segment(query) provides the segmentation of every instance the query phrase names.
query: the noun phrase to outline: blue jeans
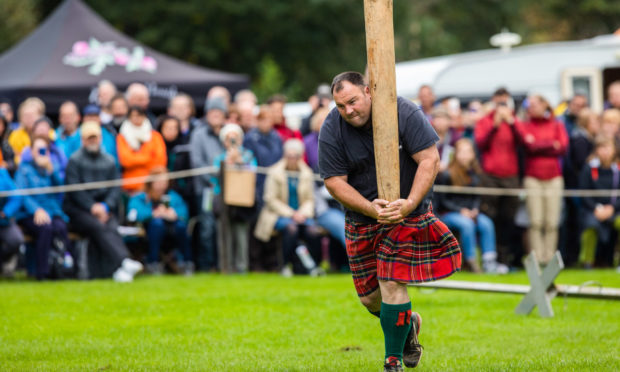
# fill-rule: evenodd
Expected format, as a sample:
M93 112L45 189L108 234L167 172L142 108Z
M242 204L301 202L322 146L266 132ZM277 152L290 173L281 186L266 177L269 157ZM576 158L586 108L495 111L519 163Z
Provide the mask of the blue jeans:
M335 208L329 208L329 209L317 217L317 221L318 225L322 227L328 231L331 236L339 241L342 245L342 247L346 247L345 240L345 217L344 213L340 210Z
M495 229L493 221L487 216L481 213L477 216L476 221L464 216L457 212L450 212L441 216L441 220L451 229L457 230L459 234L461 246L463 250L463 254L466 260L475 259L476 255L475 250L477 243L477 235L479 235L481 248L483 256L496 253L496 244Z
M148 222L146 231L148 240L149 250L147 261L149 263L159 262L159 258L160 250L163 240L167 237L173 238L175 243L175 247L182 253L185 261L191 261L191 250L187 233L187 225L184 221L178 220L171 223L159 218L154 218Z

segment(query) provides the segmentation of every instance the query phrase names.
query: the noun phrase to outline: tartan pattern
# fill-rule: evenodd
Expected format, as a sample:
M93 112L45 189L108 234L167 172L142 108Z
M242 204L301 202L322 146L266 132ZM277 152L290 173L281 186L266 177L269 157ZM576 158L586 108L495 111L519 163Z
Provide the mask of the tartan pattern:
M346 248L355 287L359 297L367 296L379 287L378 280L403 282L405 283L433 281L447 277L461 269L461 256L459 244L446 225L430 211L422 215L408 218L398 225L370 224L360 223L347 218L345 228Z

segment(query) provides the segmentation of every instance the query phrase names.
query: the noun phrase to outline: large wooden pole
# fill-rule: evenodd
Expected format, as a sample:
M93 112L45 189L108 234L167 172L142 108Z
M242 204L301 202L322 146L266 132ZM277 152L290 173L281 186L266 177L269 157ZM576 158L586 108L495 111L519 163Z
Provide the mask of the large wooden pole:
M400 179L398 141L398 126L397 103L395 75L395 62L393 16L393 0L364 0L367 58L370 92L372 99L372 115L373 135L379 198L391 201L400 199Z

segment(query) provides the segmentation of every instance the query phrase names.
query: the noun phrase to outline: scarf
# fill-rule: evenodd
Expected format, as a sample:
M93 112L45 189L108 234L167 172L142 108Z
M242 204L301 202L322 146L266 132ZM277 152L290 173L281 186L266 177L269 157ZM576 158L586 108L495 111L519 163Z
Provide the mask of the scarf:
M134 151L138 151L141 147L143 143L150 141L152 134L152 127L150 121L147 119L145 119L140 127L136 126L129 121L130 120L125 120L121 126L120 133L125 139L128 144Z

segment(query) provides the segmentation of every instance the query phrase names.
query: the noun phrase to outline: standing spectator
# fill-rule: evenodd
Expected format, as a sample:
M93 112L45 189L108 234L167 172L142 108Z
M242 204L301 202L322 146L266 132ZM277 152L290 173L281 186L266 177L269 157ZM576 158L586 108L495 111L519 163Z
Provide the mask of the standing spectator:
M313 185L313 174L311 170L302 160L304 151L303 143L296 139L290 139L284 143L284 158L270 168L265 184L264 197L264 202L254 234L260 240L265 242L270 240L273 232L278 231L282 236L283 265L282 275L289 278L293 273L291 266L296 249L300 243L300 239L304 240L310 253L316 262L320 262L320 242L315 231ZM287 175L287 172L300 172L298 177Z
M34 122L32 129L32 138L39 137L46 137L50 138L49 148L49 152L48 154L51 160L53 166L62 181L64 181L66 168L68 160L64 153L58 148L52 140L52 134L56 135L52 128L52 123L50 119L46 117L41 117ZM25 147L21 154L21 161L26 162L32 161L33 157L31 147Z
M81 118L78 106L72 101L66 101L59 107L59 126L56 131L56 145L65 155L67 159L76 151L81 147L80 136L78 129Z
M150 98L150 94L148 88L144 84L138 83L133 83L128 86L126 93L126 96L128 107L132 107L136 106L142 109L147 117L151 123L155 123L156 119L155 115L149 110Z
M1 273L3 277L11 277L17 264L17 255L20 245L24 243L24 238L22 232L16 224L14 219L22 204L22 197L18 195L0 198L0 257ZM0 191L6 191L15 190L16 187L9 173L6 168L0 166Z
M190 145L190 160L193 168L213 166L216 157L225 150L219 140L219 134L225 120L227 109L225 102L220 98L207 99L206 106L206 120L207 124L195 129L191 136ZM207 271L216 268L216 223L213 211L213 187L209 174L205 174L194 177L195 194L197 199L196 203L200 208L199 216L200 228L200 249L197 261L199 269Z
M506 188L519 188L519 169L518 150L520 143L520 135L517 129L521 125L510 106L511 96L505 88L499 88L494 93L492 99L493 110L491 111L478 122L474 130L475 142L480 154L482 168L485 174L481 179L481 186L485 187ZM497 249L500 261L505 263L520 262L522 256L518 253L520 248L518 233L514 220L518 205L518 198L511 196L496 196L488 195L481 198L480 210L492 219L497 229Z
M311 113L306 117L302 121L300 131L304 137L311 133L311 121L313 117L317 111L323 108L328 108L332 100L330 86L326 84L322 84L318 86L316 94L311 97L307 100L311 107Z
M284 115L284 107L286 103L286 97L282 95L274 95L268 99L267 103L271 109L273 122L274 122L274 128L281 138L283 143L289 139L294 138L302 140L302 137L300 132L296 130L295 131L291 129L287 126L286 119Z
M49 256L54 239L60 240L65 247L69 247L66 223L68 219L62 210L59 198L54 194L24 195L22 208L18 216L19 221L27 232L35 237L36 267L35 277L40 280L47 278L50 273L49 262ZM50 157L50 140L48 136L34 137L31 148L32 160L22 162L16 174L16 186L20 189L57 186L62 184L62 180Z
M238 108L239 114L239 125L241 126L245 133L247 133L256 127L257 123L256 122L256 118L255 111L256 105L255 105L248 101L243 101L236 104Z
M159 118L158 123L158 129L162 136L166 147L166 153L168 161L167 166L168 171L173 172L191 169L190 155L189 136L182 136L180 128L180 122L176 117L164 115ZM179 178L171 181L171 188L183 197L184 201L190 205L194 205L194 198L193 185L190 178Z
M249 267L248 241L249 223L254 213L253 209L229 206L225 206L222 197L223 191L218 178L214 176L212 180L215 195L219 195L222 210L226 209L226 213L221 213L218 226L219 238L218 251L220 271L225 272L235 272L243 273L247 271ZM222 165L227 166L250 167L255 170L257 164L253 154L242 146L244 134L242 129L239 125L230 123L225 125L220 132L219 137L226 151L216 157L214 164L218 169L222 169Z
M437 107L432 111L431 118L431 123L436 132L439 137L437 144L438 151L440 155L440 171L446 170L453 156L454 148L454 137L451 128L451 118L447 110L442 107Z
M145 224L149 249L146 267L149 272L155 274L162 274L164 269L163 265L160 261L160 250L164 241L168 239L181 253L184 259L180 264L186 274L192 275L194 268L187 231L188 209L182 198L174 191L169 189L168 179L164 177L167 173L166 169L161 167L151 169L150 175L161 177L146 183L145 191L135 195L129 200L128 211L136 210L137 222Z
M192 131L201 124L195 117L196 111L192 97L184 93L179 93L169 101L168 110L168 115L175 117L180 121L180 135L185 139L184 142L188 143Z
M583 94L578 93L573 96L569 102L567 107L563 114L558 117L558 120L564 124L566 131L570 137L573 131L576 127L577 123L577 119L581 111L582 110L588 107L588 101L587 97Z
M17 168L15 161L15 155L12 148L9 143L8 139L10 132L10 123L4 116L0 115L0 157L2 158L0 161L0 168L6 169L10 174L14 174Z
M600 129L600 117L588 108L584 108L580 112L577 118L575 127L570 137L567 157L566 155L563 163L564 180L566 189L577 189L579 186L579 176L594 148L594 139ZM560 229L559 247L562 253L565 263L569 265L577 261L580 249L580 244L579 244L582 227L580 223L582 210L581 205L581 199L576 197L570 197L565 199L563 219Z
M497 262L495 227L493 221L479 210L480 202L480 195L467 194L437 193L439 215L441 220L451 229L459 231L460 241L464 256L472 271L481 272L476 255L477 236L479 236L479 243L482 253L483 270L488 273L508 273L508 267ZM482 171L476 157L473 143L470 139L464 138L456 142L454 156L445 172L441 173L438 178L438 184L466 187L476 187L480 185L480 178Z
M569 155L570 163L564 165L565 177L565 185L567 189L573 189L578 188L578 182L581 171L586 163L587 159L591 154L594 148L594 140L601 127L599 115L588 108L584 108L580 112L575 122L576 126L570 136Z
M273 122L271 110L268 105L262 105L257 118L257 127L249 131L245 137L244 142L244 147L252 151L257 161L258 166L263 167L270 167L281 159L283 154L282 147L283 147L281 138L273 128ZM250 264L253 270L268 270L277 267L277 257L274 253L277 249L274 239L267 243L257 240L252 232L249 237L250 245ZM256 210L260 211L263 205L263 201L265 174L258 173L256 183L257 206ZM250 232L255 230L258 215L254 217L250 225Z
M100 110L100 123L108 123L112 120L113 116L110 110L110 104L112 99L117 93L117 88L111 81L107 80L103 80L98 83L97 96L97 103Z
M568 144L568 137L563 124L557 121L553 115L551 107L544 97L537 95L528 97L528 121L523 126L523 139L526 153L524 186L528 192L526 203L530 220L530 227L528 233L531 248L540 264L545 265L551 260L557 248L558 240L558 232L562 203L562 191L564 187L561 166L561 157L565 154Z
M257 97L256 96L251 90L247 89L244 89L237 92L234 97L234 102L239 105L239 104L246 103L250 104L254 107L253 108L257 105L258 101Z
M13 107L10 100L4 98L0 98L0 115L5 117L5 118L9 124L9 131L16 130L19 126L19 122L15 121L14 112Z
M432 120L432 116L431 116L435 102L436 98L432 89L430 86L425 84L420 87L418 91L418 99L420 103L420 107L429 121L430 123Z
M115 130L117 134L122 124L127 118L129 107L126 99L123 95L119 93L114 96L111 100L109 106L109 110L112 117L110 121L101 123L111 125Z
M310 126L311 132L304 137L303 141L305 146L306 152L306 159L308 164L314 172L318 172L318 138L321 127L325 119L331 110L327 107L323 107L318 109L311 118L311 124Z
M15 163L19 165L21 158L21 154L24 148L31 146L31 134L32 128L36 120L45 115L45 105L38 97L30 97L20 104L18 111L19 119L20 123L19 127L11 132L8 141L12 148L15 154Z
M605 109L613 108L620 109L620 80L615 80L617 81L612 82L608 87L607 101L605 105Z
M123 169L123 179L127 179L135 177L147 176L154 167L166 167L167 160L165 144L161 136L157 131L153 130L152 126L143 109L137 106L132 106L129 110L129 117L121 126L120 133L117 137L117 146L119 161ZM134 193L143 189L145 183L137 182L122 185L123 189L130 193Z
M620 231L620 197L615 195L604 197L582 197L583 225L584 230L581 235L581 250L579 261L585 268L592 268L595 262L597 243L602 242L602 246L613 247L597 256L602 256L605 266L613 264L613 250L614 244L610 244L614 230ZM591 161L586 165L581 173L580 182L580 188L590 190L596 189L611 190L617 190L620 186L620 171L618 167L616 150L614 142L608 137L600 137L596 139L596 144Z
M136 273L142 270L142 265L138 262L130 259L128 251L121 236L117 230L118 224L115 215L120 199L120 187L106 187L89 190L84 190L67 193L63 206L64 211L69 217L73 228L79 233L87 237L91 244L90 249L96 249L104 256L108 257L113 267L117 268L113 274L113 280L120 282L131 282ZM88 121L81 125L82 147L71 156L67 168L66 185L114 180L120 177L114 158L102 150L102 130L98 122Z

